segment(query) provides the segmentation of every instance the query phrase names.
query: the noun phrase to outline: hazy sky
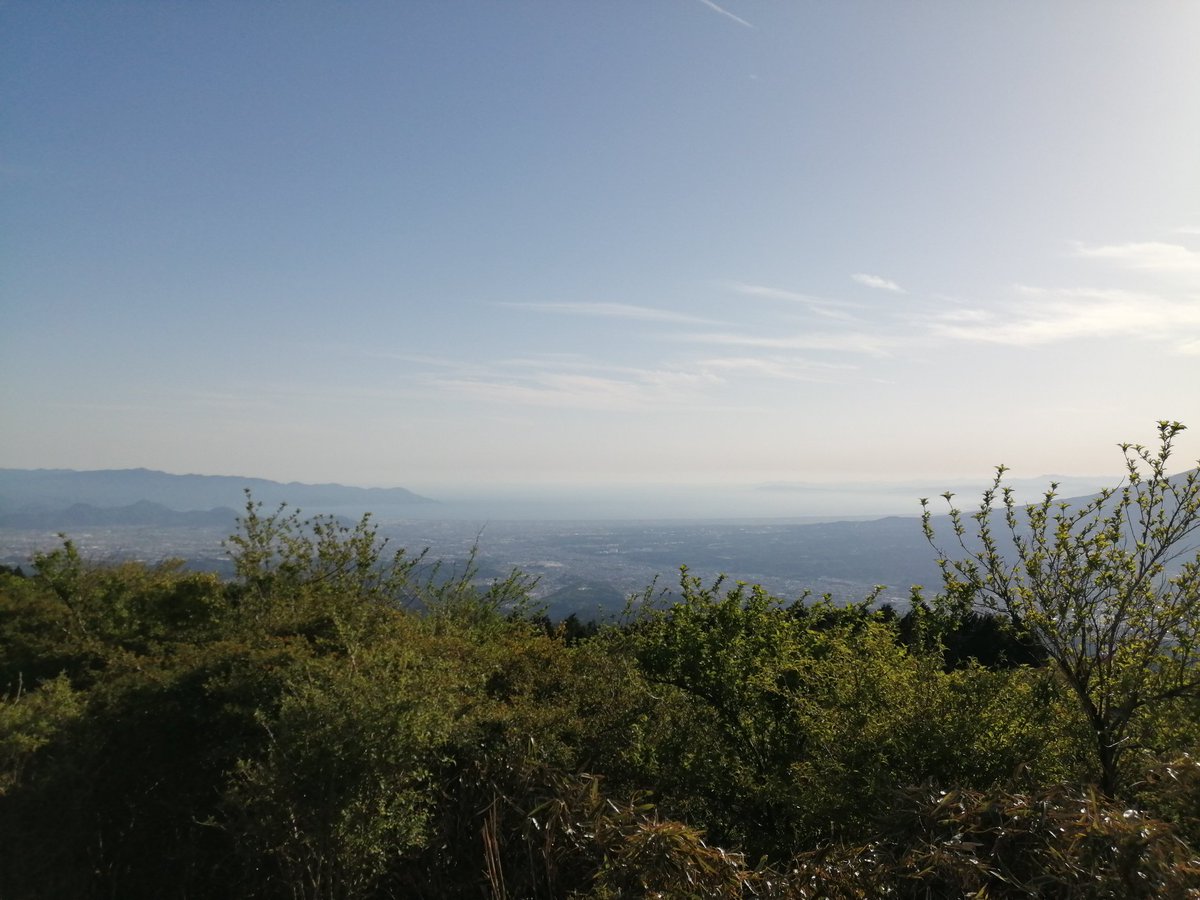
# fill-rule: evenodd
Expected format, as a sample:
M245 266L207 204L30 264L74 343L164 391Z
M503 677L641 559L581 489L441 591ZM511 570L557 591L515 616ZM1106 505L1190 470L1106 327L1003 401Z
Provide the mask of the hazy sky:
M407 487L509 483L739 483L960 477L1006 462L1020 474L1116 472L1119 440L1151 440L1160 417L1192 423L1180 469L1200 451L1200 2L832 2L645 0L405 3L5 3L0 8L0 467L130 467Z

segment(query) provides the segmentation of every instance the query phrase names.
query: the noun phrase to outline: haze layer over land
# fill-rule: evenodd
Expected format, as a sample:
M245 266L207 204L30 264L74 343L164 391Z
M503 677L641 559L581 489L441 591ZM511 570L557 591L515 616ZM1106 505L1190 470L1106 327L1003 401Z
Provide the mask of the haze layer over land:
M340 516L347 527L366 512L392 545L459 572L473 567L481 580L503 579L516 569L535 582L530 596L556 616L613 617L651 585L666 589L676 584L680 567L710 582L719 576L760 585L782 596L797 597L810 590L844 602L861 600L881 585L880 601L905 606L912 585L935 585L940 577L907 486L842 486L823 491L800 485L774 485L759 494L786 501L787 517L751 518L730 516L729 509L740 508L733 491L705 488L575 495L494 492L447 499L428 499L400 489L370 491L338 485L282 484L262 479L170 474L146 470L90 471L0 469L0 565L29 566L36 555L61 548L64 534L93 561L181 559L191 567L232 576L227 538L240 527L247 500L255 497L260 515ZM1076 508L1087 501L1077 495L1086 479L1065 479L1059 496ZM1014 498L1022 498L1043 484L1013 482ZM854 516L854 502L873 505L874 515ZM933 508L941 528L950 529L940 501ZM970 484L963 491L968 504L983 486ZM899 515L878 517L887 504L896 504ZM824 509L832 511L799 516L795 509Z

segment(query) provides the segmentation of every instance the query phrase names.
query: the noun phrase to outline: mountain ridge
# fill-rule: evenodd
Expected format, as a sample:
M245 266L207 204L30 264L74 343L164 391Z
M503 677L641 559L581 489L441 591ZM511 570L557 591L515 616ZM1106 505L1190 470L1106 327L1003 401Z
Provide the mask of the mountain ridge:
M279 482L259 477L171 473L145 468L84 470L0 468L0 505L7 514L64 511L76 503L105 509L128 507L143 500L177 512L208 511L217 508L239 509L245 506L247 490L255 500L272 507L281 503L315 512L373 511L381 509L430 505L437 502L403 488L366 488L330 483Z

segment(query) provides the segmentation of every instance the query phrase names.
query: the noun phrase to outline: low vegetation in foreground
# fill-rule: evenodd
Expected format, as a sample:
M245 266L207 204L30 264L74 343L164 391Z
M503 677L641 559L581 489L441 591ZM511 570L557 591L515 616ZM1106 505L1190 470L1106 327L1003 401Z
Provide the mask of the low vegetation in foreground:
M1157 448L1126 447L1127 480L1078 510L1046 502L1018 509L1004 489L1003 470L975 513L952 512L947 534L925 520L945 577L936 596L914 591L911 612L772 597L756 586L703 583L685 571L670 606L649 589L619 624L592 630L548 623L529 607L521 574L480 588L470 572L443 573L384 547L367 519L354 528L250 505L229 545L238 573L231 582L167 565L88 565L69 543L36 559L31 575L10 570L0 577L0 898L86 898L1147 897L1200 897L1200 561L1192 548L1200 528L1200 479L1167 475L1172 442L1183 426L1162 422Z

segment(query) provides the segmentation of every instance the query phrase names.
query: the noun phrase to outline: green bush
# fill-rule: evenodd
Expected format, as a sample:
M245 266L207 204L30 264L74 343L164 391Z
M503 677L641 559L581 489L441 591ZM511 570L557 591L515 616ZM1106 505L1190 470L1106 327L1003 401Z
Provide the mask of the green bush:
M899 642L895 621L861 606L838 609L826 602L785 604L759 588L706 586L684 573L678 604L644 610L631 628L631 644L647 679L659 686L658 723L635 732L643 769L666 812L706 827L718 840L779 859L815 842L863 836L899 787L932 778L977 787L999 784L1023 770L1027 777L1060 777L1071 771L1077 751L1070 709L1038 670L1016 668L994 671L975 666L944 672L941 654L906 648Z

